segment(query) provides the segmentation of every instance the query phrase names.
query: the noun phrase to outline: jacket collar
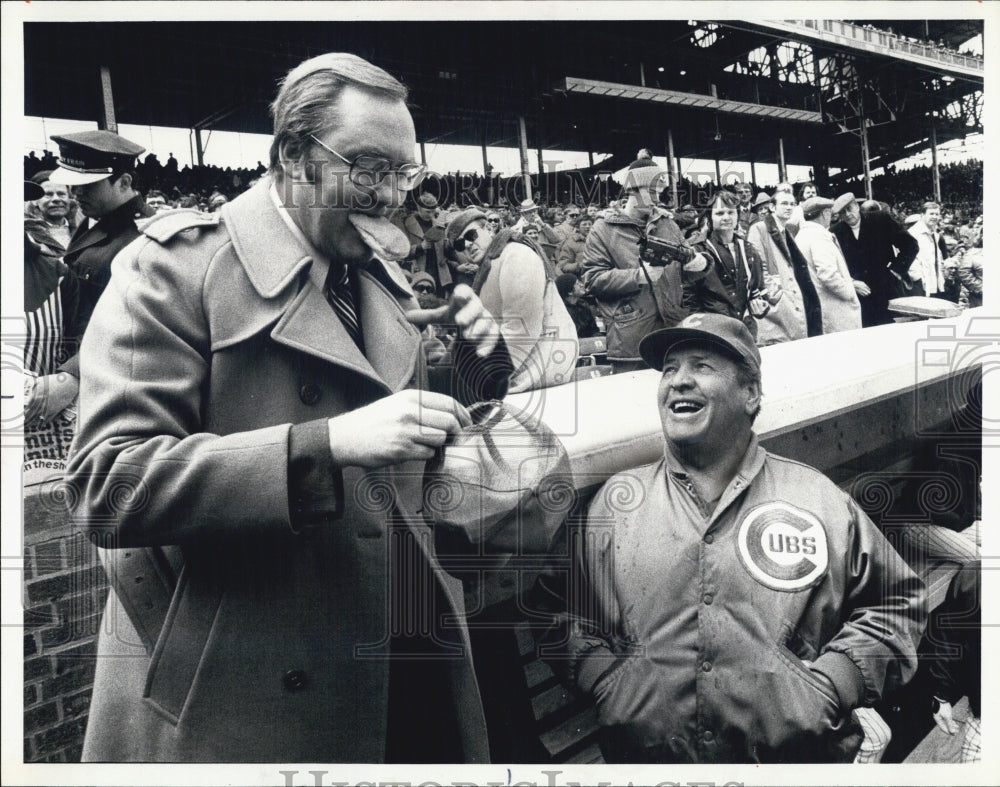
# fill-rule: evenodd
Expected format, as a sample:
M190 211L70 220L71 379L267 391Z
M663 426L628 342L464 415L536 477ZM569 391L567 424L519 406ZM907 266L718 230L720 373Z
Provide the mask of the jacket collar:
M145 205L141 195L137 195L94 223L81 224L71 241L67 254L75 254L81 250L102 242L112 234L116 234L129 225L135 225L135 213L143 209Z

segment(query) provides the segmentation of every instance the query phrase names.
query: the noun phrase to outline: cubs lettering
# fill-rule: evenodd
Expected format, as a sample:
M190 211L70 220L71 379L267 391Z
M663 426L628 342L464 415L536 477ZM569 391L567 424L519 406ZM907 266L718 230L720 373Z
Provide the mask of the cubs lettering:
M798 591L812 586L825 574L828 564L828 542L823 525L814 514L784 502L776 502L754 507L744 518L738 527L737 547L743 565L756 581L772 589L783 591Z

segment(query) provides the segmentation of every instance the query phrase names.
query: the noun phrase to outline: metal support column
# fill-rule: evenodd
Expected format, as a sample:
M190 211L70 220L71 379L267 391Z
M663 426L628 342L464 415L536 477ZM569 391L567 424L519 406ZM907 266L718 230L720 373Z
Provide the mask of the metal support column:
M118 129L116 121L111 76L109 66L100 66L100 76L102 95L102 110L99 119L99 129L106 130L117 133Z
M871 181L870 158L867 128L867 121L864 110L864 96L863 89L858 91L860 96L859 105L860 132L861 146L861 151L864 179L866 199L869 200L873 199L873 195Z
M934 200L939 203L941 202L941 189L939 168L937 151L936 128L932 124L930 139L931 145L932 167L932 179ZM932 121L937 119L932 117Z
M778 171L779 182L787 182L787 177L785 155L784 150L783 137L779 137L778 142L778 163L779 173Z
M592 169L595 165L594 156L593 152L588 150L589 167Z
M197 164L199 166L204 166L204 150L201 135L201 131L200 127L195 127L194 131L196 148Z
M519 126L519 138L520 160L522 178L525 190L525 199L530 199L532 195L531 179L528 167L528 156L526 126L524 116L520 115L518 118Z
M755 169L755 162L751 157L750 164L751 183L757 188L757 181Z
M716 188L720 188L722 185L720 161L718 157L715 157L714 162L715 166L716 180Z
M421 164L426 165L427 162L426 155L425 143L422 141L419 143L420 151Z
M672 130L668 128L667 133L667 162L670 173L672 204L675 210L680 207L678 202L679 184L679 171L675 166L675 159L674 144Z

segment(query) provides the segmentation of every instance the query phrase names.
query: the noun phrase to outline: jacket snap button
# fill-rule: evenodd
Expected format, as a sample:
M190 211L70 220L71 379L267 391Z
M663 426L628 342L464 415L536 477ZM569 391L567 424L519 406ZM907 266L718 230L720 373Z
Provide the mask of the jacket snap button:
M712 534L708 534L706 535L705 535L703 540L707 544L711 544L714 540L714 538Z
M303 403L310 406L317 404L320 400L322 395L318 385L311 383L306 383L300 387L300 398Z
M712 666L711 662L705 661L702 665L702 670L705 672L710 672L712 668Z
M290 691L298 691L304 689L307 683L306 673L302 670L298 669L291 669L286 672L283 677L283 682L286 689Z
M711 593L706 593L703 598L703 602L707 605L711 605L713 601L713 597Z

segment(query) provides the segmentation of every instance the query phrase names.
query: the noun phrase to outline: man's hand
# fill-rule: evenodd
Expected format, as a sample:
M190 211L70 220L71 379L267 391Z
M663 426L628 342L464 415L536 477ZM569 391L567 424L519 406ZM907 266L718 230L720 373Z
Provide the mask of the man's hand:
M690 273L698 273L707 269L708 265L708 260L705 255L699 252L695 254L691 260L683 265L683 270Z
M25 407L25 424L49 423L76 399L79 391L79 382L77 378L65 371L37 378L28 395Z
M477 345L476 354L484 358L490 354L496 346L499 336L499 328L474 291L468 285L460 284L454 288L448 304L434 309L421 309L408 311L405 316L413 324L422 328L432 324L453 324L457 325L463 338Z
M466 263L462 263L457 266L458 272L469 275L475 274L478 271L479 267L476 263L467 262Z
M871 293L871 289L865 282L858 280L852 280L852 283L856 292L859 297L868 297Z
M330 419L328 425L331 455L335 465L377 468L415 460L428 460L447 438L461 427L470 425L472 420L466 408L448 395L410 389L402 391L363 407Z
M953 709L951 704L936 698L937 705L937 709L933 714L933 718L938 728L950 735L954 735L958 730L957 724L953 718Z

